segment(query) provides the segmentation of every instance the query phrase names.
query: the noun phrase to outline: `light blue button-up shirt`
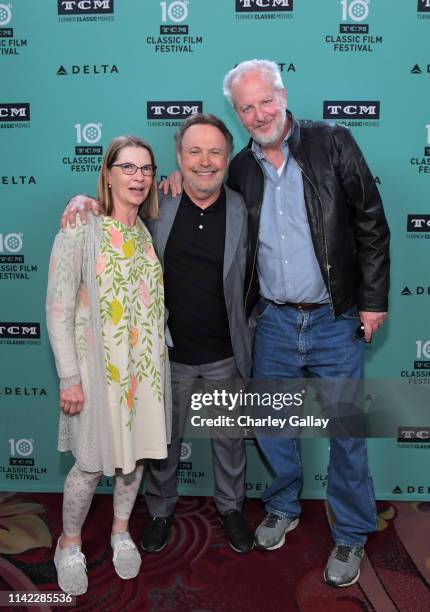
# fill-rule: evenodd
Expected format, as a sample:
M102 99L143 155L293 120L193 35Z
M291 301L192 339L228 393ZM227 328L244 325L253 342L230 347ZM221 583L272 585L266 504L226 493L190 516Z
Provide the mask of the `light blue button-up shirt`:
M261 295L267 299L281 303L285 302L328 303L329 297L314 250L305 205L302 173L299 166L290 154L287 142L289 134L281 146L286 162L278 171L265 157L261 146L253 141L252 150L264 173L264 193L259 226L259 242L257 266Z

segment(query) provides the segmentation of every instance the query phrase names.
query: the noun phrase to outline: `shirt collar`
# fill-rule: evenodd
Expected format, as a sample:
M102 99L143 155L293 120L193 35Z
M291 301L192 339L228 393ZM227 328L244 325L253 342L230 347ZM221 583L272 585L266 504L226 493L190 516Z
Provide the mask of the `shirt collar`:
M220 192L220 193L216 201L207 208L205 209L200 209L191 199L184 189L181 198L180 205L182 206L193 207L197 209L206 211L218 209L224 205L226 200L225 189L223 185Z

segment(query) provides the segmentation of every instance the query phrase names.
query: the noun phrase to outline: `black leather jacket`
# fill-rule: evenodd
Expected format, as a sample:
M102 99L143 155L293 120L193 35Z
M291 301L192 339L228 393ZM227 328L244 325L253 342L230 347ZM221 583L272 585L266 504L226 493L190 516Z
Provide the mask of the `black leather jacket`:
M354 305L363 311L385 312L388 306L389 272L389 240L390 234L379 193L362 153L349 130L341 125L310 121L298 121L288 112L292 130L288 142L290 153L301 168L303 178L305 202L313 244L322 275L329 292L334 314L338 316ZM251 314L259 296L257 273L258 230L264 189L264 177L262 168L251 150L252 139L246 147L235 156L230 165L227 184L233 189L240 192L244 198L249 214L248 253L246 277L245 306L247 316Z

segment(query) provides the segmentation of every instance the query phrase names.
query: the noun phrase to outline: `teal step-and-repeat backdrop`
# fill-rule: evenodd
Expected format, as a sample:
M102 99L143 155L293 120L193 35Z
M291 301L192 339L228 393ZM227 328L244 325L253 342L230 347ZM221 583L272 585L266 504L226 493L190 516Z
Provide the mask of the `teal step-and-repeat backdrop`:
M202 109L222 117L234 134L237 152L248 138L222 94L223 74L242 60L261 56L278 62L287 88L289 108L300 118L333 119L350 126L369 163L383 197L392 232L392 279L390 319L367 350L367 376L404 383L403 392L392 393L393 409L404 411L411 400L409 390L420 389L422 423L395 438L368 441L378 498L430 499L430 404L430 276L428 272L430 236L430 0L133 0L16 0L0 3L0 297L0 412L0 490L60 491L71 459L57 453L58 386L45 327L44 303L48 258L61 213L70 194L95 193L97 175L105 147L114 136L127 133L142 135L154 146L161 177L175 169L173 134L183 118ZM178 480L182 494L211 494L212 484L209 442L190 438L184 441ZM323 497L325 489L328 440L303 441L305 473L304 497ZM257 497L270 480L253 441L248 439L248 494ZM105 479L99 490L109 490L112 483Z

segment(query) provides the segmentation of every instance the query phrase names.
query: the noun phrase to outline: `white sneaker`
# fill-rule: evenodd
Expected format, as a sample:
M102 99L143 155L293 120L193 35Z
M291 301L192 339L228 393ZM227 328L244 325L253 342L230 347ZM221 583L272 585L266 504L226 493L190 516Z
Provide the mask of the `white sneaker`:
M128 532L120 532L111 536L111 545L113 549L113 565L118 576L123 579L131 579L137 576L139 572L141 564L141 558L136 546L135 545Z
M72 595L81 595L87 592L88 585L85 556L81 551L81 547L76 544L71 545L61 550L59 544L58 540L54 557L54 562L57 572L57 582L61 589L66 593Z

